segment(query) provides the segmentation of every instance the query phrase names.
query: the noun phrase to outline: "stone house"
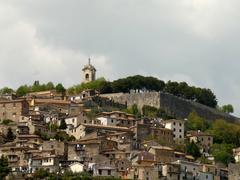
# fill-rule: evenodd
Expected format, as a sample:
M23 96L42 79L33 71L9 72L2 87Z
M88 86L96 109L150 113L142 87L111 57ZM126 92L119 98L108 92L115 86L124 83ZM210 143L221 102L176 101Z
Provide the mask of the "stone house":
M180 178L180 165L178 164L171 163L167 163L163 165L162 168L162 177L164 177L168 180L168 179L171 180L179 180Z
M165 128L169 129L173 131L174 141L178 141L182 142L183 141L185 136L184 137L185 133L185 121L183 120L170 119L172 120L167 120L163 122L165 127Z
M146 180L152 180L157 179L158 175L158 173L155 169L153 163L152 165L146 164L147 165L141 164L134 164L128 173L127 178L127 179L131 179Z
M193 142L199 145L200 145L200 146L202 150L202 152L209 153L210 149L213 144L213 136L209 134L199 131L192 131L187 133L187 137L191 143L192 142Z
M149 146L148 152L152 153L154 155L156 162L161 163L168 163L174 161L175 159L174 149L170 148L171 147L161 146L151 146L150 148Z
M120 160L116 160L115 163L116 168L117 172L118 176L117 174L118 178L124 179L122 178L125 178L127 176L128 172L130 169L132 164L131 161L130 161L127 159L118 159Z
M141 151L143 152L140 152L134 155L130 158L132 162L132 164L148 165L153 166L151 165L156 163L154 154L150 153L146 151Z
M20 99L18 100L12 100L0 101L0 120L8 119L13 121L15 122L19 122L20 117L24 115L27 115L29 111L29 106L28 102L24 99Z
M228 176L229 180L239 180L240 176L240 164L232 164L232 163L228 165L228 169L229 173Z
M111 133L122 132L131 132L131 129L130 129L126 127L110 126L106 126L94 124L81 124L77 127L72 129L67 129L66 131L71 137L71 135L75 137L78 140L83 138L89 134L90 134L97 131L97 132L101 133L100 132L108 133L107 132Z
M113 160L114 160L129 159L131 154L131 151L122 151L117 150L113 151L108 151L103 153L103 155L104 155L109 158Z
M92 158L91 157L95 156L108 151L112 151L116 149L117 146L117 142L104 139L103 140L93 139L92 140L88 140L73 142L69 142L68 145L68 161L77 161L81 162L90 161L88 160Z
M23 172L27 171L28 164L28 160L25 157L25 152L26 154L29 148L27 147L18 147L17 148L16 143L6 143L8 144L1 145L0 148L0 156L4 155L4 156L8 158L9 167L11 168L12 172Z
M173 142L173 131L169 129L165 128L158 128L152 127L150 128L151 136L156 139L161 143L170 145L173 144L174 140Z
M118 149L120 150L129 151L133 149L134 141L133 143L133 138L134 134L131 132L121 132L117 133L110 133L106 134L106 138L109 140L112 140L118 142Z
M89 171L90 169L93 173L93 176L112 177L117 177L117 171L116 167L115 162L104 156L100 155L96 155L91 157L88 165Z
M175 162L172 163L175 164L180 165L180 180L189 179L189 180L194 179L196 179L199 175L200 170L201 172L202 166L202 165L198 163L185 161L179 160Z
M220 169L215 165L208 164L204 164L203 163L201 172L210 173L214 176L214 180L220 180Z
M57 156L53 155L48 154L50 155L45 155L43 156L39 155L35 156L30 159L30 165L29 169L31 173L33 173L41 168L50 172L51 173L55 172L55 173L60 171L59 162L59 160Z
M111 112L105 112L101 113L101 115L96 119L99 121L101 125L108 126L116 126L127 127L131 127L136 125L136 120L134 116L134 115L126 113L119 111L113 111Z
M206 172L201 172L200 170L198 177L195 179L200 180L214 180L214 175L212 173Z
M67 143L59 141L53 140L49 140L51 141L43 141L42 145L41 146L41 150L46 151L44 150L54 151L54 154L60 158L61 159L67 159Z

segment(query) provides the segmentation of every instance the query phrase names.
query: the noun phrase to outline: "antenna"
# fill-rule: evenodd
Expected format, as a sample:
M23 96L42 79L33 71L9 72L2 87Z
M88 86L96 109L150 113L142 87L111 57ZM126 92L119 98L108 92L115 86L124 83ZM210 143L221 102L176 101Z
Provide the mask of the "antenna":
M88 61L89 66L91 64L91 60L89 56Z

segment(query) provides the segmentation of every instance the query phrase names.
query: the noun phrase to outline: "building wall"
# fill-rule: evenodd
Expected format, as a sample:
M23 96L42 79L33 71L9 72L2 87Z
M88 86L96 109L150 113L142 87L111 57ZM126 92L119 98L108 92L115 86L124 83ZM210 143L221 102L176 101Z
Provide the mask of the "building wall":
M105 117L98 117L97 120L99 120L101 123L101 125L110 126L116 126L117 122L117 119Z
M55 150L55 155L66 156L67 152L67 148L66 143L54 140L55 141L44 141L42 145L42 149L45 150Z
M229 164L228 171L229 169L229 180L239 180L240 176L240 165L238 164Z
M173 131L174 137L173 139L176 140L180 140L180 141L184 140L184 132L185 128L184 123L183 121L176 120L172 120L167 122L166 121L165 128L169 129Z
M12 121L19 122L21 116L24 115L28 114L29 109L29 105L28 105L27 101L3 101L5 102L0 102L0 120L7 119L14 120Z
M177 116L175 117L181 119L187 118L190 113L194 111L196 112L202 117L209 120L221 119L225 119L229 121L235 121L239 119L229 114L228 114L220 112L215 109L206 106L192 101L183 99L175 96L168 93L160 92L143 92L139 93L125 93L107 94L103 95L103 97L107 97L114 100L116 102L123 104L127 104L130 108L133 104L137 104L139 109L142 109L143 105L147 105L163 109L167 112L173 116Z
M70 165L70 170L74 173L80 173L84 171L84 165L77 163Z

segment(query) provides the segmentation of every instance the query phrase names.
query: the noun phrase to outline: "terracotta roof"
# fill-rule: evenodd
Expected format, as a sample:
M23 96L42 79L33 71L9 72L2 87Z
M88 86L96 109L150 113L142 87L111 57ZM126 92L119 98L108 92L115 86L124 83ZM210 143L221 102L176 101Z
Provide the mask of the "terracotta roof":
M84 126L90 128L102 129L106 129L120 131L128 131L126 132L132 131L130 129L126 127L112 126L106 126L94 124L81 124Z
M174 151L174 149L169 147L163 146L152 146L149 148L161 150L165 150Z
M189 137L197 136L195 137L202 136L213 136L209 134L204 132L194 131L188 131L187 134L188 138Z
M171 119L167 120L164 120L163 123L174 122L181 122L185 123L187 121L183 120Z
M34 99L34 102L37 104L57 104L70 105L71 103L71 101L62 100L48 99Z
M29 135L19 135L16 137L21 138L25 138L23 137L28 138L40 138L40 136L32 134L27 134Z
M3 103L14 103L27 101L24 99L18 99L16 100L2 100L1 99L0 104Z

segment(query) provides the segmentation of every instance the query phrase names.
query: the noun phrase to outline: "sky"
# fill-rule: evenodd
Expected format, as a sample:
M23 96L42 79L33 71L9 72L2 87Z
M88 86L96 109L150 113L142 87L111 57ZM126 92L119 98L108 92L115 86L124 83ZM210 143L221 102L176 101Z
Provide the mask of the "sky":
M190 85L198 86L212 89L219 101L219 105L232 104L235 108L235 115L240 116L240 106L239 102L240 94L240 76L239 72L240 66L240 13L239 9L240 5L240 0L135 0L31 0L0 0L0 88L5 86L16 88L23 84L31 84L36 80L45 83L51 81L55 83L61 82L67 87L82 82L82 69L90 56L93 64L96 68L98 77L105 77L107 81L138 74L149 76L154 76L166 81L185 81Z

